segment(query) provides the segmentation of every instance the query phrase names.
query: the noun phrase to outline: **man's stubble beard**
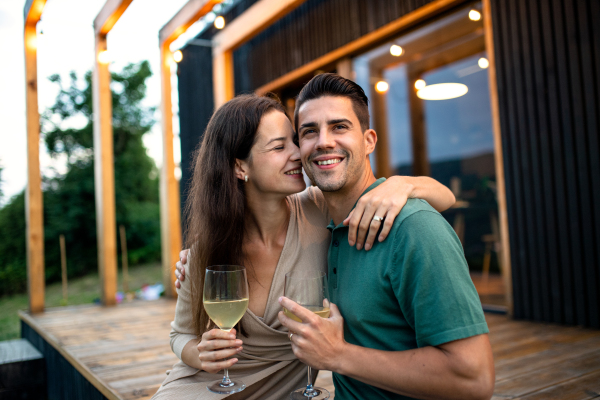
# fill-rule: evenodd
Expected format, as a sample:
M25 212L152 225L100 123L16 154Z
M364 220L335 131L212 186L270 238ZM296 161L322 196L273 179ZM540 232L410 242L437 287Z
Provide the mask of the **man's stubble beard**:
M343 154L333 153L322 153L316 154L309 159L310 168L303 168L310 179L312 183L316 185L322 192L335 192L340 191L346 187L348 180L360 171L360 165L351 165L349 162L353 160L348 153L344 151ZM325 154L335 154L344 156L342 163L347 163L345 169L341 171L341 175L338 179L332 176L328 177L325 171L320 172L311 160ZM316 169L316 173L312 173L315 171Z

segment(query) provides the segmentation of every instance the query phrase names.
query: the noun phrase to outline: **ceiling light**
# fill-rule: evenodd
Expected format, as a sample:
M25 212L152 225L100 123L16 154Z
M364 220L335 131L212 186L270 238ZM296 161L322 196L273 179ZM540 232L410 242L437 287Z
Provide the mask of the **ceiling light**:
M464 95L468 92L468 88L466 85L458 83L441 83L427 86L417 91L417 96L420 98L426 100L443 100L455 98L460 97Z
M481 13L478 11L473 9L469 11L469 19L473 21L479 21L481 18Z
M378 81L375 86L376 91L379 93L383 93L387 92L389 88L389 84L387 82L383 81Z
M214 26L218 29L223 29L225 25L225 20L223 16L219 16L215 19L214 24Z
M390 54L397 57L398 56L402 55L403 51L403 49L401 46L393 44L390 48Z
M426 86L426 82L422 79L418 79L415 83L414 85L415 89L419 90L422 89Z
M489 62L485 57L484 59L483 57L478 60L478 64L480 68L485 69L489 67Z
M173 53L173 58L175 62L179 63L183 58L182 52L179 50L178 50Z

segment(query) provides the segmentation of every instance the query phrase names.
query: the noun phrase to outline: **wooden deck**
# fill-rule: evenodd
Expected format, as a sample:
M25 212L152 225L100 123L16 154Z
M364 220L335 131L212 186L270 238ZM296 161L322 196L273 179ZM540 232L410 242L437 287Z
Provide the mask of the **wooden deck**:
M170 350L168 336L175 305L173 300L160 300L153 302L137 301L109 308L97 306L82 306L52 309L34 316L21 312L21 319L52 346L108 399L149 399L155 392L165 377L165 373L177 360ZM600 331L578 328L510 320L506 316L495 314L486 314L495 358L496 372L496 384L494 400L507 399L565 399L580 400L600 397ZM322 371L317 382L333 391L330 372Z

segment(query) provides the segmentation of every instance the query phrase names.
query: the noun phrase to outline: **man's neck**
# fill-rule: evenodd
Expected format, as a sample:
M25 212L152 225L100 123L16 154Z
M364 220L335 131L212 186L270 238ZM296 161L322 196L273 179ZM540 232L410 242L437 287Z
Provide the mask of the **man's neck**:
M369 167L358 181L353 185L345 185L347 186L338 191L332 192L323 192L323 194L333 221L336 226L340 224L348 215L357 201L366 189L376 181L376 179Z

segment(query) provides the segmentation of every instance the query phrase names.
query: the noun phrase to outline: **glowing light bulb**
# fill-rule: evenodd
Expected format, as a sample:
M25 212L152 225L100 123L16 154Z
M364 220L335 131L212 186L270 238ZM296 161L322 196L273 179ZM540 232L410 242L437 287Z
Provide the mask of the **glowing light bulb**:
M485 69L489 67L489 61L485 58L481 58L478 60L478 64L480 68Z
M176 63L179 63L183 58L182 52L179 50L178 50L173 53L173 58Z
M390 54L397 57L403 54L403 49L401 46L397 45L392 45L390 48Z
M108 51L106 50L102 50L98 55L98 62L102 64L106 64L110 63L110 55Z
M415 89L419 90L425 88L426 84L426 82L422 79L418 79L415 83L414 85Z
M481 13L478 11L473 9L469 11L469 19L473 21L479 21L481 18Z
M225 20L223 16L219 16L215 19L214 24L214 26L218 29L223 29L225 25Z
M387 82L383 81L378 81L375 86L376 91L379 93L383 93L387 92L389 88L389 84Z
M468 92L468 88L466 85L458 83L441 83L427 86L417 91L417 96L420 98L426 100L444 100L451 99L463 96Z

